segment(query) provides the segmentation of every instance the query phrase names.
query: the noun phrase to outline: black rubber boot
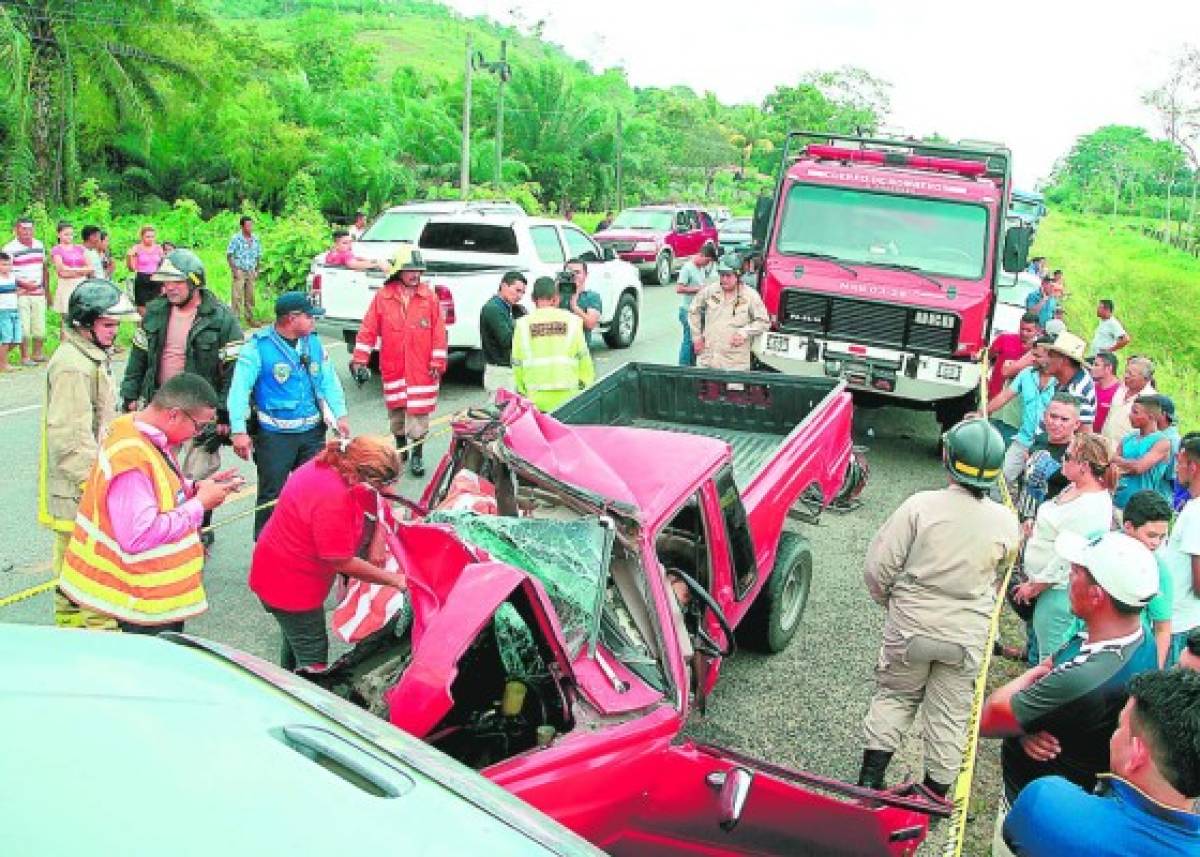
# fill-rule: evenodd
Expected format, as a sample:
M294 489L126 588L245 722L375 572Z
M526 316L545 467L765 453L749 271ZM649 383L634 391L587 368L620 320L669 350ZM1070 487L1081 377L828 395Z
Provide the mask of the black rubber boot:
M408 453L405 449L409 441L402 435L394 435L394 439L398 450L400 450L400 461L402 468L408 459Z
M862 765L858 780L858 785L877 790L883 790L886 770L894 753L889 751L866 749L863 753Z
M409 471L415 477L422 477L425 473L425 468L423 462L423 449L424 439L415 442L409 462Z
M950 785L940 783L933 779L927 774L926 775L922 785L927 789L941 798L945 799L951 787Z

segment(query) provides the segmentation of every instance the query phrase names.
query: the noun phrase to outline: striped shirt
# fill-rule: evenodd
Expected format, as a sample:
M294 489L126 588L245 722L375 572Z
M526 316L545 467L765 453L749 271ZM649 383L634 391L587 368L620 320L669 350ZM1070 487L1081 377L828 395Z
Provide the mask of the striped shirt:
M14 275L17 280L20 294L28 296L45 295L45 252L43 243L34 238L31 247L14 238L3 246L3 251L12 257Z
M1097 404L1097 400L1094 382L1089 372L1082 368L1062 390L1076 398L1079 404L1080 421L1090 428L1095 419Z

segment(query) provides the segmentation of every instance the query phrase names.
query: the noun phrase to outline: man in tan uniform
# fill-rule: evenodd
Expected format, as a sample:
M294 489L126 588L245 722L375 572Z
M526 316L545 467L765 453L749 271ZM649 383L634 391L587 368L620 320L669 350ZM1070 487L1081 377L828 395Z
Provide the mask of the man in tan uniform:
M116 398L111 375L110 354L122 318L137 318L135 307L116 286L106 280L90 278L77 285L70 297L62 341L48 364L39 471L39 522L54 533L52 568L54 576L60 575L65 551L73 531L84 484L96 461L99 448L116 413ZM66 626L116 629L115 620L76 606L55 591L55 623Z
M739 265L723 260L719 265L719 283L701 288L692 301L688 310L688 320L698 367L739 370L749 370L751 366L751 350L753 339L769 329L770 321L768 313L758 292L739 282Z
M995 601L995 576L1018 545L1019 529L1015 513L986 497L1000 473L1005 454L1001 434L985 420L973 419L954 426L944 437L944 462L952 481L946 488L915 493L888 518L867 550L864 578L872 600L888 609L876 671L876 691L864 721L865 747L859 784L881 790L888 763L920 709L925 761L925 787L944 798L959 771L973 695L973 684L980 664Z

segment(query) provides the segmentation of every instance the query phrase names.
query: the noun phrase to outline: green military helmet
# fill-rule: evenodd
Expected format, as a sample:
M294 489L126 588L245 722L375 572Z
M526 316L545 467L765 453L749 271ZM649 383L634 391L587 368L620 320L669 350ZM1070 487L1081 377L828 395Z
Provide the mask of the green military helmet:
M954 426L943 435L943 461L952 479L961 484L984 490L989 489L996 481L1000 474L1005 456L1005 444L999 432L985 419L977 418L963 421Z
M156 282L176 282L181 281L188 282L191 289L204 287L206 283L205 269L202 261L194 251L181 248L174 250L163 259L157 271L152 275L151 279Z
M121 318L130 317L136 318L136 309L128 298L118 287L108 280L97 278L89 278L84 280L77 286L70 296L67 315L70 326L84 329L89 328L101 317Z

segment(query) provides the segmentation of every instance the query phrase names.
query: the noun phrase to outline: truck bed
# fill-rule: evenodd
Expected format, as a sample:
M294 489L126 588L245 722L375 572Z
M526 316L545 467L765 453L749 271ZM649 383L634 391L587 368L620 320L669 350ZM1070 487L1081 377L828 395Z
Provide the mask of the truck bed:
M758 472L780 445L782 436L772 432L758 432L709 426L698 426L665 420L635 419L628 424L633 427L692 433L715 438L729 443L732 450L735 482L743 489L754 474Z
M732 448L735 481L743 490L772 458L797 427L842 384L836 380L757 372L736 372L631 362L611 373L553 412L556 419L569 424L626 426L698 434L726 441Z

